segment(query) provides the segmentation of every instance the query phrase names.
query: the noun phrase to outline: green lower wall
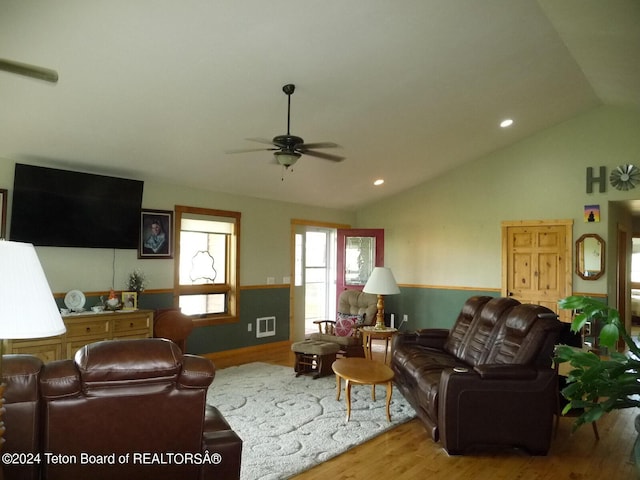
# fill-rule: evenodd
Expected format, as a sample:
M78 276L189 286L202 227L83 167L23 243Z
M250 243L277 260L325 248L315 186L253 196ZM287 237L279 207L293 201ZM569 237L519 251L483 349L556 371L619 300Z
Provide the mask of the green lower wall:
M187 352L194 354L204 354L289 340L290 331L289 324L289 304L290 292L289 285L280 287L242 289L240 295L240 321L236 323L210 326L197 327L188 338L187 345ZM139 296L139 309L155 309L171 307L173 303L173 293L149 293L145 292ZM276 316L276 335L262 338L256 338L256 318ZM86 301L87 309L99 302L99 296L87 296ZM64 298L57 298L58 307L64 307ZM252 332L248 331L248 324L252 324Z
M205 354L290 340L289 310L290 290L288 284L281 287L251 288L241 290L240 299L240 321L236 323L201 327L196 328L190 336L187 343L187 352L195 354ZM402 293L385 297L385 313L387 324L391 313L395 315L397 327L404 315L408 315L408 321L402 328L403 332L426 328L451 328L456 320L463 304L470 296L483 295L496 297L501 295L494 289L488 290L412 287L399 287ZM143 309L154 309L172 306L172 293L143 293L139 299L139 307ZM276 336L256 338L255 327L256 318L276 316ZM87 297L87 308L98 302L97 297ZM58 299L59 306L63 306L63 299ZM248 324L252 324L252 331L248 332ZM606 298L598 298L606 303Z
M290 290L288 285L281 288L260 288L242 289L240 295L240 321L236 323L202 327L196 328L189 338L187 344L187 352L197 354L204 354L289 340L289 310ZM256 318L276 316L276 335L262 338L256 338ZM252 332L248 331L248 324L252 324Z
M387 318L393 312L398 326L404 315L408 315L408 322L402 326L402 330L415 330L423 328L451 328L457 318L463 304L469 297L477 295L499 296L500 294L494 290L464 290L411 287L400 287L401 295L385 296L385 313Z

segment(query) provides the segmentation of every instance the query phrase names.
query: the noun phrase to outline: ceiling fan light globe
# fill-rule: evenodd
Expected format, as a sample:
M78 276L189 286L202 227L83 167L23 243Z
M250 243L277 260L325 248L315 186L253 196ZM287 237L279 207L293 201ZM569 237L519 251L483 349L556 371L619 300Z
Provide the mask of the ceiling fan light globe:
M299 158L300 158L301 154L296 152L276 151L274 155L278 163L288 168L296 163Z

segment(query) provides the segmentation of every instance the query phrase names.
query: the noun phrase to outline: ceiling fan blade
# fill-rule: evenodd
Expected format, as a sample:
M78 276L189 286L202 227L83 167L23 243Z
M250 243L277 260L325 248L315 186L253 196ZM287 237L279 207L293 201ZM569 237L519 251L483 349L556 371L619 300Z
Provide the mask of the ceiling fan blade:
M331 142L320 142L316 143L305 143L301 145L298 145L297 148L302 150L304 151L308 149L327 148L342 148L338 144Z
M263 138L246 138L246 140L256 142L270 145L274 145L279 146L276 144L271 140Z
M309 150L305 150L300 152L306 155L319 158L336 162L340 162L344 160L345 158L340 156Z
M8 72L30 77L53 83L57 83L58 79L58 74L56 71L46 68L22 63L0 58L0 69Z
M279 150L279 148L275 147L273 148L263 148L243 149L239 149L227 150L223 153L229 154L244 153L262 151L272 151Z

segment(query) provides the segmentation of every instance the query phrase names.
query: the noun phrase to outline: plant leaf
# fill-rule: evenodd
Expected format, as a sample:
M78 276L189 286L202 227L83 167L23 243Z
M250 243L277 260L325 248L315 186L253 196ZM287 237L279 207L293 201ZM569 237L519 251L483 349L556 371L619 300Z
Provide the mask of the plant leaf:
M613 349L619 337L619 330L616 324L607 324L602 327L600 334L600 340L601 344L611 349Z
M560 308L565 309L579 309L584 308L587 298L580 296L570 296L559 300L558 304L559 304Z

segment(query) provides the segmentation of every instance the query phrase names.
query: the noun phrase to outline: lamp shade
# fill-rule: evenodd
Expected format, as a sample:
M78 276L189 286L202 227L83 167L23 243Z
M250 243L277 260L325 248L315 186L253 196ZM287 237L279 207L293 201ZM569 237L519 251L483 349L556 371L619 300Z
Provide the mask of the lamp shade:
M23 339L47 337L63 334L66 329L35 250L32 244L6 241L0 241L0 339Z
M400 291L393 274L389 268L383 267L375 267L363 289L363 292L381 295L388 295L399 294Z

